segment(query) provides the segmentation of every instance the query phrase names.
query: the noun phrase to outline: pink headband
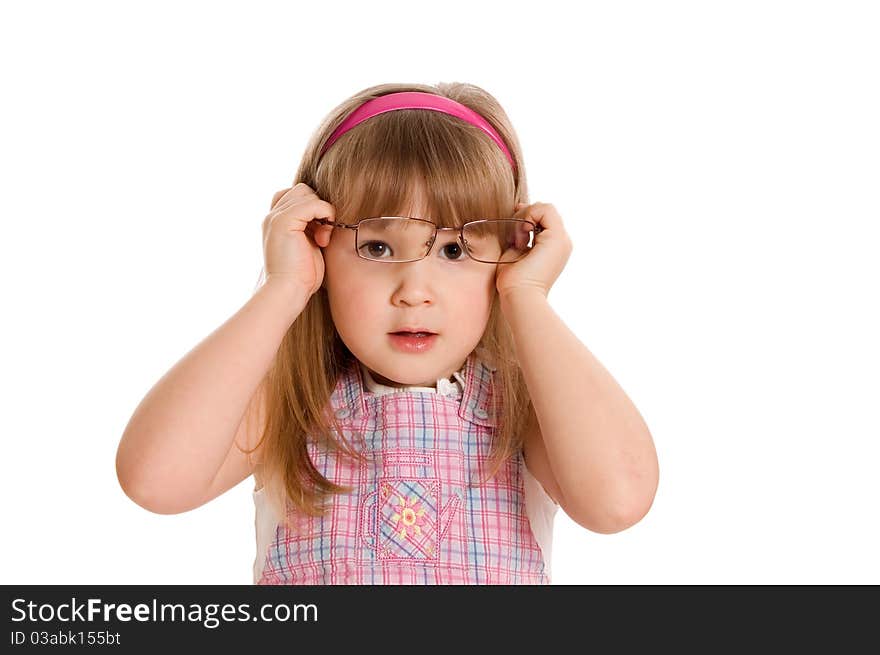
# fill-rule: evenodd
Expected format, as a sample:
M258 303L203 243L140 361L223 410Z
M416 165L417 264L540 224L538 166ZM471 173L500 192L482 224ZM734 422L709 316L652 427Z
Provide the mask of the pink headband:
M480 128L501 148L515 171L516 167L514 160L504 142L493 127L478 113L458 102L445 97L423 92L399 92L385 95L366 101L348 116L336 129L327 140L321 151L320 157L347 131L374 116L390 111L401 109L428 109L452 115Z

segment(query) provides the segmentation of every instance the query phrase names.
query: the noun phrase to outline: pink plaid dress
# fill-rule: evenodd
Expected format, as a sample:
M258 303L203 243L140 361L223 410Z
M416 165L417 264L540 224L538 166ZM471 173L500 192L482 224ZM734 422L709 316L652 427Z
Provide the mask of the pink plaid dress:
M489 419L492 369L472 353L464 365L463 392L456 397L408 391L378 395L366 391L359 363L354 359L338 380L329 404L342 424L346 440L352 440L352 430L364 431L367 460L362 462L310 443L307 449L317 469L331 481L354 488L351 493L333 495L329 512L323 517L294 516L295 530L278 523L263 555L258 584L549 584L542 551L532 532L526 512L524 493L524 463L521 453L511 459L486 483L479 485L480 474L486 469L495 424Z

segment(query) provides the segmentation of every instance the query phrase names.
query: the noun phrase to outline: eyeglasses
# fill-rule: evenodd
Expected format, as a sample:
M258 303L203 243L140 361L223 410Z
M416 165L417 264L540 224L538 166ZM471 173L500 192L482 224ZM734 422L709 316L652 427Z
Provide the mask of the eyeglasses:
M391 263L415 261L422 259L430 252L439 230L458 232L456 239L443 244L443 250L452 261L463 260L465 254L475 261L494 264L512 263L524 257L533 247L535 238L544 228L524 219L485 219L468 222L459 228L440 227L429 220L407 217L392 216L361 219L355 224L344 224L325 219L314 219L315 223L356 230L356 250L359 257L372 261ZM450 247L457 249L449 252Z

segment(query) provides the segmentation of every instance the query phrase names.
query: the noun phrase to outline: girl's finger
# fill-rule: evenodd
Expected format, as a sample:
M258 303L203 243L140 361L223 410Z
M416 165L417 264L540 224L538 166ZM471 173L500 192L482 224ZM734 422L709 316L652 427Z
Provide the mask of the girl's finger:
M274 208L277 202L282 196L286 194L289 189L285 189L275 193L271 201L270 210Z
M526 214L526 218L546 229L549 228L561 227L562 220L556 208L551 203L535 203L528 208Z

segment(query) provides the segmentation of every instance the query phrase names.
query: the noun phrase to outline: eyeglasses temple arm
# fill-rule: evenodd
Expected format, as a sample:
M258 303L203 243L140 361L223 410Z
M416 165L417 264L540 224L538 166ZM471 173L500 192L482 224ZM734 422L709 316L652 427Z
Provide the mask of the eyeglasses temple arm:
M326 219L314 219L314 222L324 225L329 225L335 227L340 227L348 229L357 229L357 225L351 225L340 223Z

